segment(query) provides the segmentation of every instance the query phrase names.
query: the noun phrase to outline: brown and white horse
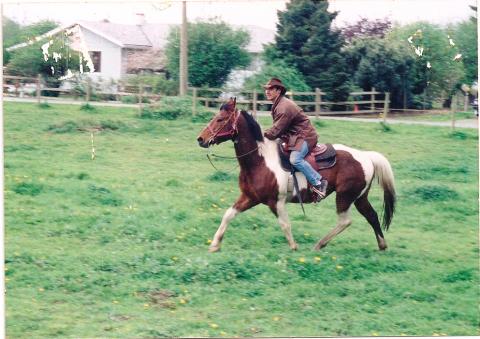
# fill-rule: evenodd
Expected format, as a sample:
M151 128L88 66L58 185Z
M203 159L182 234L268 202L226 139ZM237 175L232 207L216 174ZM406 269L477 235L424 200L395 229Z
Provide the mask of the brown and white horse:
M277 142L264 138L259 125L249 113L236 110L236 99L232 99L223 105L220 110L202 131L197 140L200 146L206 148L213 144L218 144L232 139L240 168L239 183L241 194L235 203L226 211L209 248L210 252L218 251L229 222L238 214L261 203L267 205L276 216L292 250L296 250L297 246L292 234L286 207L286 202L299 202L298 194L290 188L291 174L281 167ZM384 192L383 228L387 230L392 220L395 207L395 193L393 172L387 159L381 153L361 151L338 144L334 145L337 155L337 161L335 166L320 171L321 175L328 180L327 196L335 190L338 221L336 227L317 243L314 249L318 250L327 245L330 240L348 227L352 223L349 214L352 203L372 226L380 250L385 250L387 247L377 214L368 200L368 195L373 179L377 178ZM314 202L314 198L307 186L307 182L303 174L296 172L302 201L308 203Z

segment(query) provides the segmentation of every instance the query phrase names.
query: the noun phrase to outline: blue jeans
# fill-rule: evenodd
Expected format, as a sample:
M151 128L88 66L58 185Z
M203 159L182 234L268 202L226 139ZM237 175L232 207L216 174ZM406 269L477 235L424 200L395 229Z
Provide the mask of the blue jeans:
M310 164L306 161L304 159L308 152L309 151L307 142L304 141L299 152L295 150L291 152L290 157L290 163L297 169L303 173L310 184L314 185L319 185L322 177L319 173L314 170Z

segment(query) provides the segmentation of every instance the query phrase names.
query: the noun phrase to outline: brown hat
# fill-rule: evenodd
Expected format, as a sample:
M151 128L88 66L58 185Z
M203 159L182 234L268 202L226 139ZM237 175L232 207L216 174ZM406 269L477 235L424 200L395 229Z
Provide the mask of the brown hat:
M276 78L272 78L262 87L265 89L271 88L274 87L278 87L282 89L282 92L284 92L286 91L286 87L285 87L280 79Z

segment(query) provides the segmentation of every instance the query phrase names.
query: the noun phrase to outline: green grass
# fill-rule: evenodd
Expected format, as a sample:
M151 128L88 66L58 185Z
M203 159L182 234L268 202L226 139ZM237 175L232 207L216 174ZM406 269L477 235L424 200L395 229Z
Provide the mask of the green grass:
M5 192L6 320L8 337L15 338L116 337L237 336L384 336L479 335L478 152L477 130L463 129L461 137L450 135L450 128L399 125L384 127L369 123L325 121L317 125L321 140L384 153L393 166L398 194L398 209L386 238L389 248L385 253L378 252L371 226L354 210L352 214L353 224L320 252L311 251L314 244L334 226L336 219L334 199L330 198L318 205L307 205L305 218L297 204L288 208L299 250L292 253L274 216L263 205L240 215L228 226L221 253L207 253L208 246L224 212L238 195L236 162L217 158L213 162L223 172L216 172L206 158L206 151L197 146L196 137L205 123L182 120L142 120L135 109L96 107L95 115L76 106L54 105L42 110L36 104L8 103L4 104L5 148ZM215 148L215 154L233 156L233 143L225 143ZM381 196L378 186L374 186L370 195L373 206L380 212ZM96 158L92 160L91 133L93 133ZM262 126L270 125L270 118L261 118Z
M428 112L416 115L408 115L403 117L398 113L395 117L401 120L411 120L424 121L443 122L443 121L447 122L452 120L452 115L451 111L445 110L444 111L432 112L434 113ZM476 119L475 114L471 111L469 112L455 112L455 120Z

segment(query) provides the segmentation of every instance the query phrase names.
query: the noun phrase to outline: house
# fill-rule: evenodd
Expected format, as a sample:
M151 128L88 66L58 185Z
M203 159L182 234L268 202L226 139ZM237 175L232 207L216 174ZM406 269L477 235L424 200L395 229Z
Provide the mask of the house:
M135 74L145 70L153 72L164 72L165 61L163 52L171 28L175 26L170 24L146 23L142 14L137 14L137 25L115 23L104 20L99 22L79 21L72 24L57 28L34 39L37 41L48 38L66 31L70 37L72 50L87 51L93 64L94 72L89 75L94 80L102 79L106 80L110 79L117 80L129 74ZM251 34L251 41L247 48L254 56L253 68L259 68L258 57L263 48L263 44L273 42L275 32L255 26L241 26ZM11 50L28 45L28 42L7 48Z

